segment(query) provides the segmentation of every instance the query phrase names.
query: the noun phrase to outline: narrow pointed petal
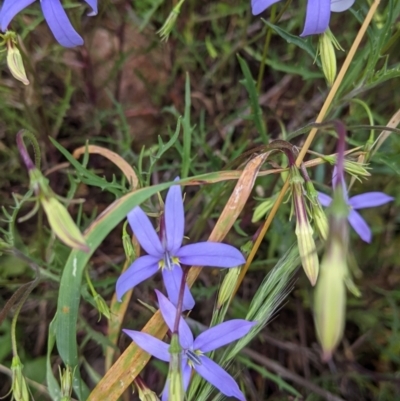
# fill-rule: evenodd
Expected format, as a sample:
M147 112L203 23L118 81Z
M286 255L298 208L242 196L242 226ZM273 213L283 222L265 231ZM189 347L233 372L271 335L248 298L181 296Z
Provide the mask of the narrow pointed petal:
M168 350L169 349L169 345L154 337L146 333L125 329L122 330L141 348L148 353L157 358L163 361L169 362L170 358L170 354Z
M36 0L5 0L1 8L0 15L0 26L3 33L7 28L12 19L21 11L25 8L31 4Z
M195 340L193 346L194 350L199 350L205 353L216 349L239 339L246 335L256 323L240 319L235 319L220 324L209 329L200 334Z
M156 273L158 269L158 259L154 257L149 255L145 255L135 260L132 264L118 279L116 285L116 292L118 301L121 301L122 296L129 290L150 277Z
M349 204L355 209L360 209L380 206L394 200L394 198L382 192L369 192L354 196L349 200Z
M258 15L272 5L280 1L281 0L252 0L251 2L252 14L254 15Z
M331 6L330 1L332 0L308 0L307 5L306 15L306 19L303 32L300 36L306 36L316 34L320 34L326 31L329 25L330 15L331 12L330 7Z
M53 34L56 39L62 46L67 47L73 47L81 45L84 43L82 38L75 30L69 20L59 0L41 0L41 5L44 16Z
M174 255L178 257L181 263L187 265L208 266L224 268L236 267L245 263L245 259L240 251L232 246L227 244L212 242L200 242L202 243L190 244L184 246Z
M220 392L229 397L235 397L241 401L245 401L245 398L239 387L235 381L232 376L231 376L217 364L207 357L202 355L201 359L202 365L194 365L194 368L200 376L217 388Z
M370 229L366 222L365 221L361 216L359 213L354 210L351 210L349 216L348 215L348 220L350 224L364 242L370 243L372 238L372 234Z
M180 266L174 266L173 270L163 269L162 271L164 283L169 298L173 305L177 306L178 302L179 295L183 272ZM190 310L194 308L195 303L194 299L187 285L185 284L183 303L182 307L182 311Z
M85 0L85 1L92 9L92 11L88 14L86 15L90 16L94 16L97 15L98 11L98 4L97 0Z
M149 219L147 216L139 206L137 206L130 212L129 212L127 217L132 230L141 246L149 255L156 256L162 259L164 255L164 250L161 244L160 240Z
M330 206L331 202L332 202L332 198L324 193L318 192L318 199L322 206L326 207Z
M173 185L169 190L166 198L165 205L165 223L167 242L167 249L171 254L175 254L177 250L181 247L184 233L184 210L181 187L178 185ZM178 177L175 181L180 179Z
M342 12L350 8L351 8L355 1L356 0L331 0L331 11L334 12Z
M158 300L161 313L167 325L172 333L174 330L175 322L177 310L175 306L159 291L155 290ZM193 345L193 335L189 327L182 317L180 319L178 331L180 345L185 349L191 348Z

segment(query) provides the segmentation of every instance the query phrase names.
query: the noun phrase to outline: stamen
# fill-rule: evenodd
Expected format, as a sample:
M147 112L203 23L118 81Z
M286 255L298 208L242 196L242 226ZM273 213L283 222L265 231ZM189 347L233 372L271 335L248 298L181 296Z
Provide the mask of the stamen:
M200 355L195 351L187 350L186 353L188 360L188 362L190 362L194 365L202 365Z

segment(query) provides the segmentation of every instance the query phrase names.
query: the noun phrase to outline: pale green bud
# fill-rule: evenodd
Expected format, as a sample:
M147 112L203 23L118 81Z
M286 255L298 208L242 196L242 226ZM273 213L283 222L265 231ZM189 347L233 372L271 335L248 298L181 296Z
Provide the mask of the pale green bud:
M220 309L226 302L230 300L230 299L234 293L241 270L241 266L235 267L228 270L220 287L218 295L217 305L217 309Z
M61 370L59 366L59 370L61 389L61 401L70 401L71 399L72 392L73 386L73 373L70 366L68 365L67 364L66 368Z
M16 401L30 401L29 390L25 378L22 373L23 366L18 356L14 356L12 360L11 368L12 374L12 385L11 390L13 399Z
M167 381L169 388L168 387L169 400L180 401L184 401L185 392L183 386L181 355L182 348L179 343L179 339L178 335L174 333L172 336L169 351L171 355L170 358L169 369Z
M346 296L345 277L347 273L346 256L346 252L342 248L341 242L333 238L326 253L322 259L320 275L316 286L314 298L314 317L317 336L323 351L323 360L328 361L331 357L333 352L339 343L342 337L344 328L345 318Z
M324 240L326 240L328 235L328 220L324 211L319 201L318 197L318 193L315 189L311 181L307 181L306 186L307 196L310 202L309 203L311 211L311 215L320 236Z
M63 243L72 248L81 250L87 252L90 250L85 241L80 231L66 209L57 198L49 186L47 181L38 169L34 168L29 171L29 173L32 187L39 199L48 219L50 227L55 234Z
M271 197L265 200L256 207L253 214L252 221L254 223L262 219L271 209L275 203L277 198L278 194L276 194Z
M17 42L15 33L11 32L6 33L8 34L3 35L7 48L7 64L11 73L13 77L20 81L25 85L29 85L29 81L27 78L22 58L21 54L17 46Z
M130 235L128 234L127 229L127 225L128 221L126 221L123 226L122 242L126 258L129 262L131 262L135 259L136 253L134 248L132 244L132 240Z
M182 6L185 0L180 0L178 4L173 8L169 15L167 19L159 31L157 32L160 36L162 41L167 41L171 32L174 27Z
M345 159L344 162L344 170L348 173L355 177L367 177L371 176L371 175L366 168L367 164L356 161ZM337 159L335 155L331 155L333 156L322 156L323 159L327 161L332 165L335 165Z
M101 315L103 315L108 319L110 319L111 315L110 310L107 304L103 298L100 294L96 293L95 297L94 295L94 300L96 304L96 307L100 315L99 318L100 321Z
M63 243L72 248L87 252L90 250L85 241L80 231L66 209L55 197L49 198L42 197L40 200L48 219L50 227L55 234Z
M303 186L304 180L299 173L297 167L293 166L290 168L291 180L292 196L296 217L296 226L295 233L297 238L299 253L303 268L311 284L314 286L317 280L319 271L319 262L313 234L313 230L309 222L304 196L305 192Z
M335 51L330 35L326 32L325 32L319 36L319 52L321 60L322 65L322 69L326 79L329 86L333 86L332 85L336 77L337 67Z
M146 385L138 376L134 382L136 387L138 391L138 396L141 401L160 401L156 394L156 393L149 389Z

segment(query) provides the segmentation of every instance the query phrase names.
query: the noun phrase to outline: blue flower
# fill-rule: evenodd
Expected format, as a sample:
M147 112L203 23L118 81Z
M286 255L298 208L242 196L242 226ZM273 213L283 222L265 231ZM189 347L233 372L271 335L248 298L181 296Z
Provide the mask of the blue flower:
M156 232L147 216L140 207L135 207L127 216L130 225L138 241L148 255L139 257L117 280L116 289L117 296L119 300L127 291L153 275L161 268L164 282L169 298L173 304L177 305L183 273L181 264L192 266L211 266L223 268L237 267L246 261L240 251L230 245L212 242L203 242L182 246L184 231L184 210L181 189L179 185L174 185L169 189L165 203L165 212L160 225L160 237ZM184 293L183 310L193 309L194 300L186 284Z
M242 401L246 400L234 379L223 369L216 363L203 354L219 348L241 338L247 334L256 323L240 319L233 320L222 323L207 330L201 333L195 340L189 327L182 317L180 319L178 333L179 340L182 351L181 355L182 365L183 386L185 391L187 390L193 369L202 377L214 386L225 395L229 397L234 397ZM124 331L140 348L159 359L168 362L170 361L169 345L146 333L125 329ZM156 290L161 313L169 329L173 332L174 328L177 310L165 296ZM163 392L162 401L168 401L168 385L166 385Z
M82 38L75 30L71 24L61 4L60 0L40 0L42 11L47 22L53 34L58 42L65 47L72 47L81 45L84 43ZM22 10L31 4L36 0L5 0L0 11L0 28L4 33L12 19ZM92 9L90 16L97 14L97 0L84 0Z
M371 230L368 225L362 217L356 210L361 209L380 206L394 200L394 198L382 192L369 192L354 196L349 199L346 186L344 179L341 179L342 186L345 200L350 210L347 218L349 223L364 242L370 243L372 239L372 235ZM326 207L330 206L332 199L330 196L319 192L318 197L321 204ZM336 185L336 170L336 166L333 172L333 184Z
M307 5L306 18L304 28L302 34L299 36L305 36L324 33L329 25L331 11L334 12L341 12L347 10L354 4L355 0L308 0ZM252 0L251 3L253 15L258 15L272 5L280 1L281 0Z

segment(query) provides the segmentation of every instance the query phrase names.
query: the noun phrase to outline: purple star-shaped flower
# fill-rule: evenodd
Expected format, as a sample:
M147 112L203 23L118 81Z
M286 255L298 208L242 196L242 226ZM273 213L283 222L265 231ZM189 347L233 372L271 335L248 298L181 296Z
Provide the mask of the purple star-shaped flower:
M347 10L354 4L355 0L308 0L307 5L305 25L302 34L299 36L305 36L324 33L329 25L331 11L334 12L341 12ZM253 16L259 14L272 5L280 1L281 0L252 0L251 3Z
M179 340L182 351L181 357L182 363L182 371L184 392L187 390L190 380L192 368L203 378L214 386L226 396L235 397L241 401L245 401L245 398L234 379L216 363L206 356L204 354L228 344L241 338L247 334L256 323L240 319L233 320L222 323L207 330L201 333L195 340L189 327L183 318L180 317L178 333ZM169 345L150 335L142 332L124 329L123 331L141 348L150 354L161 360L168 362L170 361ZM173 332L177 310L165 296L156 290L161 313L169 329ZM166 385L163 392L162 401L168 401L168 385Z
M348 195L346 185L343 178L342 183L343 191L345 199L350 209L348 217L348 221L363 241L370 243L372 238L372 234L368 225L362 217L356 210L365 208L381 206L393 200L394 198L382 192L369 192L348 198ZM330 205L332 198L326 194L318 192L318 197L321 204L326 207ZM333 173L333 183L336 183L336 166Z
M40 0L41 7L45 18L53 34L58 42L65 47L72 47L81 45L84 43L82 38L75 30L71 24L61 4L60 0ZM9 24L16 15L31 4L36 0L4 0L0 13L0 27L3 32L6 31ZM97 14L97 0L84 0L92 9L90 16Z
M127 216L130 225L138 241L148 255L142 256L135 260L131 266L117 279L116 290L119 301L124 293L135 286L153 275L161 268L165 286L170 300L173 304L177 305L183 273L180 264L191 266L211 266L223 268L237 267L246 261L240 251L230 245L212 242L203 242L182 246L184 231L184 210L181 189L179 185L174 185L169 189L165 203L165 211L160 231L160 238L154 229L149 219L140 207L135 207ZM194 300L186 284L184 294L182 311L192 309L194 305Z

